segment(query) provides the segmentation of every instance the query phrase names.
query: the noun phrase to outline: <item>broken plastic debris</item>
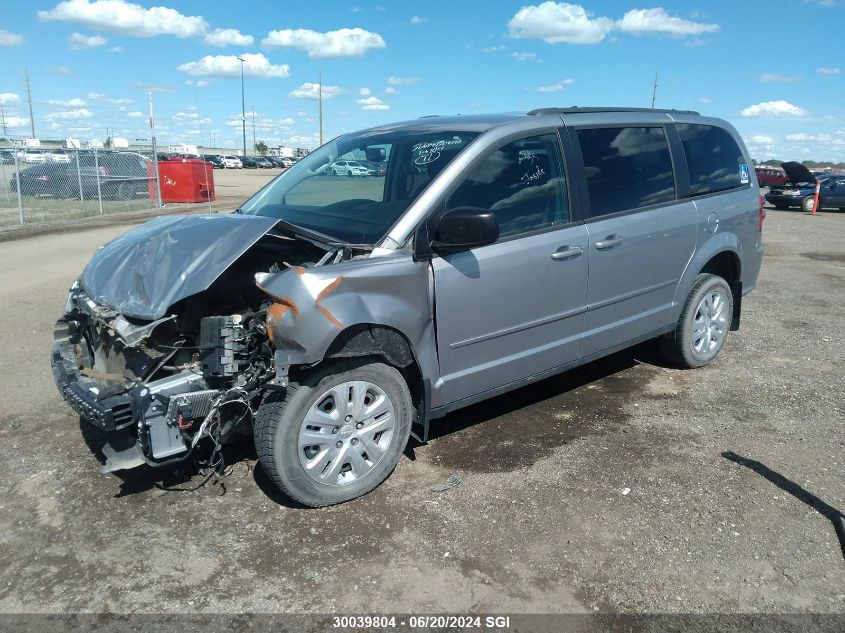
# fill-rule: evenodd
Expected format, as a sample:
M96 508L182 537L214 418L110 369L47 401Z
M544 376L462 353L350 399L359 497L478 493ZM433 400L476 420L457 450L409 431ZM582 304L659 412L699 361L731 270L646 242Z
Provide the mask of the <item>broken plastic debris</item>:
M438 484L431 487L432 492L443 492L452 488L460 484L461 483L461 479L458 473L454 472L447 480L444 484Z
M626 488L623 489L621 493L623 496L627 496L631 491L631 489L626 487Z

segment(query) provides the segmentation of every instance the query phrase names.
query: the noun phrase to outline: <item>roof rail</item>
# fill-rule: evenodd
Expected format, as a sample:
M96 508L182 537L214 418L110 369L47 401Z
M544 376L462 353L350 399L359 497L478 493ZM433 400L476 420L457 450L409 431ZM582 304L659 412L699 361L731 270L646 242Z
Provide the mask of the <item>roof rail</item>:
M574 106L570 107L556 107L540 108L532 110L526 114L531 115L562 114L585 113L622 112L648 112L677 114L696 115L700 115L698 111L686 110L645 108L629 107L583 107Z

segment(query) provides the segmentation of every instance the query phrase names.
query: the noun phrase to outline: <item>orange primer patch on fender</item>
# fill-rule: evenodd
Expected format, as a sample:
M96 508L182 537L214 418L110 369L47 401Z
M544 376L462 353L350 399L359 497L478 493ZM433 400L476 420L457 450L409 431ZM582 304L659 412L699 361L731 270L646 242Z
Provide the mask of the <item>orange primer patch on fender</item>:
M328 309L321 305L320 301L336 289L341 284L345 277L344 276L340 276L323 289L318 295L315 300L315 305L320 311L333 325L339 329L344 329L344 325L334 317Z

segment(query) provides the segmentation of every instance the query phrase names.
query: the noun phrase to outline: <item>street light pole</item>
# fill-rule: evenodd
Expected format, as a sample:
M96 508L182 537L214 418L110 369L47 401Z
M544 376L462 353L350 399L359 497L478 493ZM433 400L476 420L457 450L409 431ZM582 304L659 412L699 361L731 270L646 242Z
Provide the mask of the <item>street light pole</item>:
M244 80L244 63L246 59L239 57L237 58L241 63L242 94L242 122L243 144L243 156L246 156L246 150L245 111L245 103Z

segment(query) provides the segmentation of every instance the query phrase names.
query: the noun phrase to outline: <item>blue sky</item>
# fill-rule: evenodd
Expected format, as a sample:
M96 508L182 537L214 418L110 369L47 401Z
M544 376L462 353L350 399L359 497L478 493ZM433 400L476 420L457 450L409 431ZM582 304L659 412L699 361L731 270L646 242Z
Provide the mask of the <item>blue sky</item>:
M30 136L22 69L29 68L37 136L44 138L104 138L107 133L132 139L149 137L147 90L153 89L159 141L240 147L240 63L233 57L245 54L248 146L252 144L252 108L256 110L256 136L272 145L314 146L319 138L314 85L323 71L325 138L364 127L431 114L516 111L551 105L607 105L650 106L653 77L658 72L657 106L690 109L728 119L741 131L755 158L845 160L845 0L730 2L592 2L582 3L431 0L425 3L256 1L216 2L126 0L0 1L0 98L10 136Z

